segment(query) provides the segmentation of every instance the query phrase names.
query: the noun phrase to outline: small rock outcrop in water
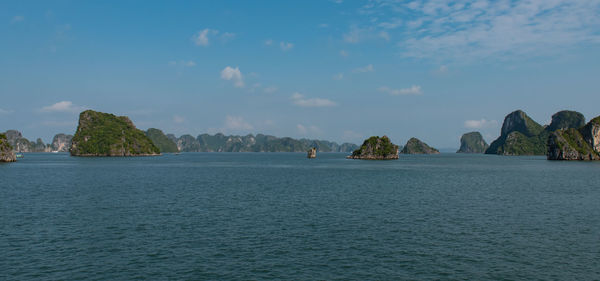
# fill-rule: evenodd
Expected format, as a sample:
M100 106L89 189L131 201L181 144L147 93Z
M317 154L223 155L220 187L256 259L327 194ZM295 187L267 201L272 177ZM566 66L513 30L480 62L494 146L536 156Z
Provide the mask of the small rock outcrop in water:
M72 156L142 156L159 155L160 151L144 133L144 132L136 128L129 118L124 116L116 116L112 114L98 112L90 110L86 110L80 114L78 127L75 136L73 137L70 152Z
M16 157L13 151L12 147L8 142L7 138L5 134L0 134L0 162L14 162L16 161Z
M53 140L50 146L51 150L53 151L64 152L68 152L71 145L72 140L73 136L64 134L61 133L54 136Z
M485 141L482 136L479 132L472 132L464 134L463 135L460 140L461 144L460 149L456 153L484 153L489 146Z
M552 123L548 126L544 127L533 120L523 111L517 110L506 116L503 124L500 137L494 141L486 151L485 154L514 155L545 155L547 150L546 145L548 138L552 132L559 129L578 128L585 124L584 116L581 113L567 110L558 112L552 116Z
M385 160L398 159L398 146L392 143L387 136L380 137L376 136L373 136L368 139L364 141L360 148L356 150L349 156L346 158L353 159L378 160Z
M416 138L410 138L400 153L405 154L439 154L440 152L436 149L430 146Z
M149 128L145 133L159 149L160 149L161 153L175 153L179 152L178 148L176 143L174 142L160 130L153 128Z
M311 158L316 158L316 154L317 152L316 148L312 147L314 148L309 149L307 152L307 154L308 152L307 157L313 159Z
M548 151L547 158L549 160L600 160L600 116L592 120L586 125L578 129L573 128L558 130L552 133L548 139L547 146Z

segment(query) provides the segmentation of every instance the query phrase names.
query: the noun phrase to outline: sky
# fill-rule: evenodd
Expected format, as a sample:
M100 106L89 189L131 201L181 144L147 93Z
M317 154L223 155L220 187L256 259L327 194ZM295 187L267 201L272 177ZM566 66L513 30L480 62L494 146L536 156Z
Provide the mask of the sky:
M218 133L245 135L249 133L358 143L372 135L388 135L396 144L404 144L410 137L416 137L437 148L458 148L460 135L479 130L489 143L499 135L504 116L520 108L540 124L548 124L555 112L567 109L582 112L588 120L600 114L600 0L456 1L437 0L371 1L316 1L1 1L0 9L0 130L17 129L30 139L41 138L48 143L56 133L75 133L80 111L89 109L129 116L139 129L158 128L178 136L185 134Z

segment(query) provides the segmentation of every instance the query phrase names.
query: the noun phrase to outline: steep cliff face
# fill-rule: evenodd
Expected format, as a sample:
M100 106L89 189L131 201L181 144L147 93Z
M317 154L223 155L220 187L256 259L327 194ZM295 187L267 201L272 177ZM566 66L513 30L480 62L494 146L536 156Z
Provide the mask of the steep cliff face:
M578 129L569 128L569 129L558 130L552 133L549 138L547 144L547 159L552 160L600 160L600 117L597 117L584 126Z
M144 132L136 128L129 118L124 116L117 117L116 115L88 110L80 113L79 124L75 136L73 137L70 151L72 156L136 156L159 155L160 151L144 133Z
M484 152L487 154L512 155L545 155L547 151L546 145L549 137L553 132L559 129L578 128L582 126L585 122L585 118L581 113L567 110L558 112L552 116L552 121L549 126L544 127L534 121L521 110L517 110L507 115L504 120L500 137L490 144L489 148Z
M149 128L145 133L159 149L160 149L161 153L175 153L179 151L177 146L175 142L174 142L165 135L161 130L153 128Z
M404 147L400 152L400 153L405 154L440 154L439 150L436 149L430 146L416 138L410 138Z
M66 152L68 152L72 141L73 137L74 136L61 133L56 135L55 135L52 142L50 146L51 151Z
M22 136L21 132L20 132L16 130L9 130L5 132L5 136L6 136L8 142L15 152L32 152L32 146L31 142Z
M485 141L482 136L479 132L471 132L463 135L460 140L461 146L457 153L484 153L489 146Z
M512 155L544 155L545 151L545 140L548 136L538 136L544 131L544 127L534 121L524 112L520 110L517 110L507 115L504 120L500 137L491 143L489 147L485 152L487 154Z
M349 156L346 158L352 159L375 160L389 160L398 159L398 146L392 143L388 137L384 135L383 137L373 136L365 140L362 145Z
M5 134L0 134L0 162L14 162L16 161L16 157L13 151L12 147L9 143L7 138Z

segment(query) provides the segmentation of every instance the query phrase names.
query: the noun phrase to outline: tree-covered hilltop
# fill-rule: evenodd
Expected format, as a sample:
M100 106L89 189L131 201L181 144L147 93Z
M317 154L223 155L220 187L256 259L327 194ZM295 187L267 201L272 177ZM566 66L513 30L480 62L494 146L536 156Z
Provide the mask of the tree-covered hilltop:
M340 145L336 143L322 140L296 139L285 137L281 138L262 134L241 136L233 135L228 136L218 132L216 135L202 134L195 138L190 135L184 135L178 138L170 134L171 139L176 139L177 146L180 151L187 152L305 152L314 146L320 152L350 152L358 147L354 144L346 143Z
M593 119L587 124L577 129L571 128L558 130L553 132L548 139L547 146L547 159L552 160L600 160L600 116Z
M8 140L5 134L0 134L0 162L12 162L16 161L16 157L13 151L13 149Z
M479 132L471 132L463 134L460 140L461 145L457 153L484 153L489 146L485 141L482 136Z
M437 154L441 153L435 148L431 147L425 143L418 139L413 137L414 138L409 139L404 147L400 152L400 153L405 154Z
M585 118L581 113L573 111L560 111L553 115L551 124L545 127L532 120L524 111L518 110L507 115L504 120L500 137L494 141L486 151L485 154L514 155L545 155L547 151L546 145L549 137L554 131L561 129L578 128L585 124Z
M137 129L128 117L122 116L116 116L112 114L86 110L80 114L78 128L72 140L72 145L70 151L72 156L129 156L156 155L160 154L160 150L153 143L141 130Z
M352 152L352 155L348 156L348 158L353 159L381 160L398 159L398 146L392 143L388 137L384 135L383 137L373 136L365 140L359 148Z
M175 142L174 142L165 135L161 130L154 128L149 128L145 133L158 148L159 148L162 153L175 153L179 151Z

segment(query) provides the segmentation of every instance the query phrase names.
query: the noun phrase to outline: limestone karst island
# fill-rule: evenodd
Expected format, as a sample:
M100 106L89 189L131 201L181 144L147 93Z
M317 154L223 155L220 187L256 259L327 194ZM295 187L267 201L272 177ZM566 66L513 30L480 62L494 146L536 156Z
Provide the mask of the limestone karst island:
M160 154L160 150L144 132L136 128L129 118L124 116L116 116L112 114L86 110L80 114L78 128L72 140L72 144L70 150L71 156L152 156Z
M387 160L398 159L398 153L399 147L391 142L389 138L385 135L381 137L373 136L365 140L362 145L349 156L346 158L352 159L375 160Z

